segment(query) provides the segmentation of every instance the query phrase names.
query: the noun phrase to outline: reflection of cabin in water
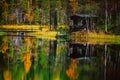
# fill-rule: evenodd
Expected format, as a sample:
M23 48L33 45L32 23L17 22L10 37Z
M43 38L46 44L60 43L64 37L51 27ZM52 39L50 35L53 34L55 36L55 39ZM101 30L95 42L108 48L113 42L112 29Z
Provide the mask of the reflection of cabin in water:
M75 59L79 59L77 60L82 59L88 59L92 57L93 48L94 46L89 44L85 44L84 46L84 44L74 43L69 43L69 57Z
M89 30L91 31L94 30L94 21L93 23L94 18L98 17L95 15L81 14L76 14L74 15L73 15L69 18L71 19L70 26L70 30L71 32L76 31Z

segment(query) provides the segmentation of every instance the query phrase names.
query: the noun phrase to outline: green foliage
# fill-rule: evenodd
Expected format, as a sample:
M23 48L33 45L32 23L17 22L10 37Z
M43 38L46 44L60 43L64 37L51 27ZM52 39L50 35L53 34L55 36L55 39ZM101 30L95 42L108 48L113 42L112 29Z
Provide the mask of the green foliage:
M89 2L85 1L87 2L82 3L84 2L79 3L79 4L78 8L80 12L84 11L86 13L92 13L96 14L98 12L99 8L99 3L97 3L93 1L92 2L92 3L88 1Z
M39 40L38 39L36 40L35 41L34 43L37 48L39 45Z
M50 4L51 2L51 10L55 10L57 5L55 4L57 3L56 0L51 0Z
M28 0L22 0L22 5L23 7L27 12L28 8Z
M90 70L90 66L86 64L86 65L83 66L83 67L85 71L89 71Z
M18 64L16 64L11 67L13 67L11 71L12 71L12 79L15 80L13 79L22 80L22 77L24 72L24 68L22 63Z
M10 11L13 11L14 7L14 0L10 0Z
M35 13L35 22L39 22L40 20L40 9L37 7L36 6Z
M40 59L40 63L43 68L46 68L47 64L47 57L45 52L44 51L39 54Z
M12 59L14 55L14 50L13 45L11 40L10 43L10 48L9 46L10 50L10 55Z
M41 4L43 8L47 8L47 1L49 0L42 0L41 3Z

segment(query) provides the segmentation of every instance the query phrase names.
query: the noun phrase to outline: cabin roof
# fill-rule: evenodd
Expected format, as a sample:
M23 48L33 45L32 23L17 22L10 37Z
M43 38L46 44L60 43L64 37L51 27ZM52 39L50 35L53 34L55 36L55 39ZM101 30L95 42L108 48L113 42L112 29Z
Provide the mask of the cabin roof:
M76 15L72 15L71 18L72 19L84 18L88 18L93 17L93 18L98 17L96 15L88 14L74 14Z

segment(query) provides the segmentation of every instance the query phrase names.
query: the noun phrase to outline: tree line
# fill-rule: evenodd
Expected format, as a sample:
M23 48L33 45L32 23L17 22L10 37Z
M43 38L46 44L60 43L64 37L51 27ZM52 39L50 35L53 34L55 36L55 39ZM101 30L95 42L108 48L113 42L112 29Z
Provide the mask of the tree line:
M1 19L0 20L0 24L37 24L52 25L55 29L56 27L56 26L64 24L69 24L69 17L72 15L77 13L82 14L94 14L98 16L97 22L96 23L97 27L95 28L100 29L105 29L106 32L115 30L114 31L114 32L120 29L119 27L120 25L120 1L118 0L1 0L0 3L0 8L1 6L0 13L1 11L0 15Z

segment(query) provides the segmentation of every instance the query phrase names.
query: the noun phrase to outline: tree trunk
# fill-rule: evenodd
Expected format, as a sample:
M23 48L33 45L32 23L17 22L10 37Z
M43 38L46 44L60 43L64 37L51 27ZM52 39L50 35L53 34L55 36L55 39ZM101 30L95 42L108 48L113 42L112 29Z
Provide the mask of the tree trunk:
M18 25L19 23L19 14L18 9L15 10L16 16L16 21Z
M105 0L105 32L108 32L107 28L108 26L108 3L107 2L109 1Z

